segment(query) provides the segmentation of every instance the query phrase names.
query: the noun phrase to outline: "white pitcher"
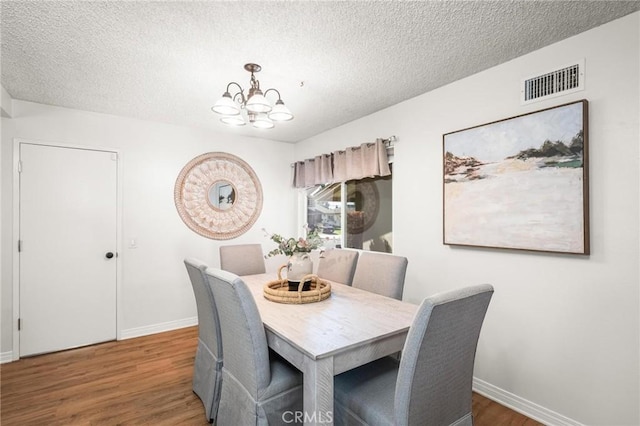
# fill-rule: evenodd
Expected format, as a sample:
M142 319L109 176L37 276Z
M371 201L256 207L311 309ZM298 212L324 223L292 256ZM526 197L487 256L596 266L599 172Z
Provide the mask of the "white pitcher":
M291 282L299 282L305 275L312 274L313 268L313 263L309 253L307 252L295 252L289 259L287 266L287 280Z

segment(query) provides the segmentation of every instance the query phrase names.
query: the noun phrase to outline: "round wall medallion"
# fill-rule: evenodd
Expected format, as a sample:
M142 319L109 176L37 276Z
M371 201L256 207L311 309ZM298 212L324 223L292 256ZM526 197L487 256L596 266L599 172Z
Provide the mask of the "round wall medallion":
M184 166L177 179L174 190L175 205L181 218L188 227L198 234L212 239L221 240L231 239L243 234L254 224L261 212L263 200L261 184L254 171L245 161L231 154L220 152L211 152L196 157Z

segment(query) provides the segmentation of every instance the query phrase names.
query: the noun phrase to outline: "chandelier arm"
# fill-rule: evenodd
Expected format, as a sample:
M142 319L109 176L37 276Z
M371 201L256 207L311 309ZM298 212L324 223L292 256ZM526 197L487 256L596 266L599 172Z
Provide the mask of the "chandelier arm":
M226 92L230 92L230 88L232 85L236 85L239 88L240 92L243 92L244 90L240 84L232 81L233 82L228 83L226 90Z
M244 90L240 84L232 81L232 82L228 83L226 90L227 93L230 93L230 88L233 84L234 85L238 87L239 91L233 95L232 99L236 102L237 97L240 96L240 100L239 103L243 106L246 104L247 100L244 93Z
M263 95L264 96L266 97L267 93L271 92L269 91L274 91L276 92L278 96L278 100L281 100L281 96L279 91L278 90L274 88L270 88L265 91Z
M245 105L246 104L246 100L245 96L243 92L239 91L240 92L235 93L232 99L236 102L240 103L242 109ZM240 98L239 100L237 99Z

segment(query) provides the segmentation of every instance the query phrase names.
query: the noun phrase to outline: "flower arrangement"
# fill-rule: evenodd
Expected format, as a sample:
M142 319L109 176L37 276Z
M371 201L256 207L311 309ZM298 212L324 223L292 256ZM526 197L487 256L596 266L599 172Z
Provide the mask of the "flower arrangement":
M305 230L307 230L307 238L287 238L277 234L269 234L264 228L263 230L270 239L278 244L277 248L269 252L266 257L271 257L279 254L283 254L290 257L295 253L307 253L322 246L322 240L318 233L318 229L309 230L307 226L305 226Z

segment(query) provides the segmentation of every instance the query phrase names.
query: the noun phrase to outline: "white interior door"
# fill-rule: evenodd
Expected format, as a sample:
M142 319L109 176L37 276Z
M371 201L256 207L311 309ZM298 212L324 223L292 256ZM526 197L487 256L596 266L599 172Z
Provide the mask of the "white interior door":
M116 328L117 154L111 152L20 143L20 251L19 255L20 281L20 356L56 351L116 339Z

